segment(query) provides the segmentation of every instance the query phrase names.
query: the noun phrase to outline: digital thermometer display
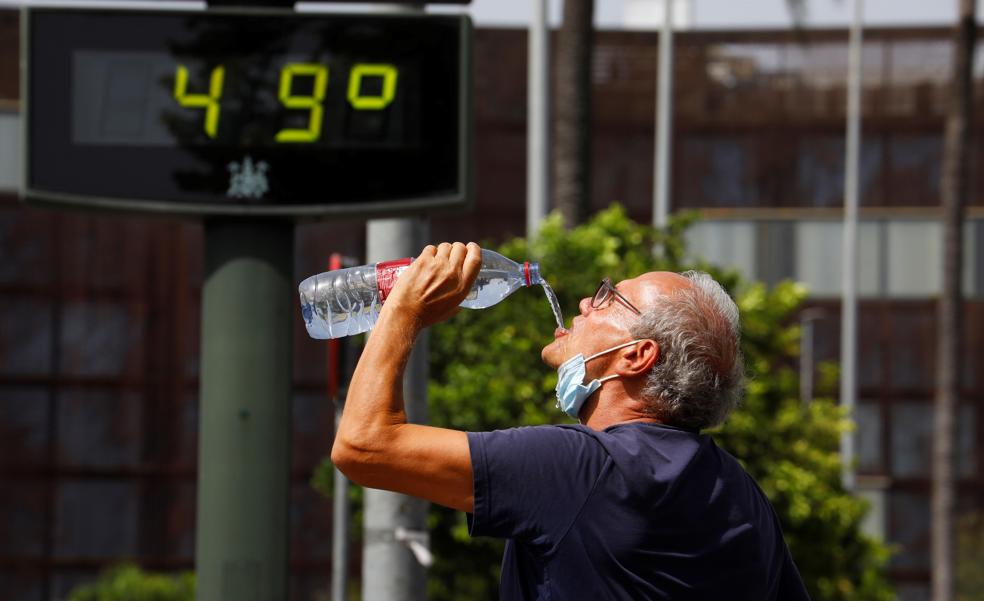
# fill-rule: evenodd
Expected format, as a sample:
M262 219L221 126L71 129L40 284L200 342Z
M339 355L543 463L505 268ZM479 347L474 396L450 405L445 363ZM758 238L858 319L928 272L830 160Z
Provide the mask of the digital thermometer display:
M25 186L28 197L141 210L171 209L178 212L311 215L464 204L468 177L468 20L457 16L316 15L279 12L169 12L45 9L26 9L28 163Z

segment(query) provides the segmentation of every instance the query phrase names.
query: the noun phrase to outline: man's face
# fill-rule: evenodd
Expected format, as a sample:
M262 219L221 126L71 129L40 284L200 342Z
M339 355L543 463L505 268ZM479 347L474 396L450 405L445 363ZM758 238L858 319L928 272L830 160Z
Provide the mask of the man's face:
M579 353L587 357L632 339L629 327L640 317L612 293L605 303L595 309L591 307L591 297L583 298L579 304L579 313L573 318L570 329L566 331L558 329L555 333L555 340L542 349L541 358L549 367L556 368L569 358ZM650 272L637 277L619 282L616 287L620 294L640 310L645 311L655 297L672 292L676 288L689 285L689 280L673 272Z

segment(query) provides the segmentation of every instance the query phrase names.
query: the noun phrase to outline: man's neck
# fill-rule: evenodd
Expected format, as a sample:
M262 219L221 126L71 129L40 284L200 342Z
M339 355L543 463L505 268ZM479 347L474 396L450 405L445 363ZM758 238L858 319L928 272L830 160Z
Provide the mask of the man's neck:
M594 430L602 430L618 424L642 422L660 423L658 420L645 412L645 404L628 393L620 381L616 380L610 382L589 399L580 413L581 423Z

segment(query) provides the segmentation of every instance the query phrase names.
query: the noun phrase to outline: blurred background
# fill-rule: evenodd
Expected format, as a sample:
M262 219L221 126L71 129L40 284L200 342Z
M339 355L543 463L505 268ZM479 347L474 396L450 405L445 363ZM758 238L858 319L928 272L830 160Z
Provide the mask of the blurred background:
M22 92L19 82L21 2L0 2L0 600L21 601L61 599L123 560L150 572L174 573L194 568L203 234L200 222L38 209L19 202ZM675 3L669 213L698 212L678 234L690 257L768 289L792 280L800 296L781 324L795 328L796 348L784 361L797 385L816 381L803 395L838 397L827 368L840 359L850 1L772 1L680 0ZM868 0L861 58L861 144L858 165L858 327L854 494L869 503L862 530L892 551L883 571L896 599L931 599L931 468L939 325L937 304L942 292L944 251L941 198L945 121L952 97L957 1ZM555 186L550 204L570 228L618 202L629 222L653 223L657 69L664 8L661 0L595 0L588 68L587 169L580 209L565 214ZM527 235L527 78L530 2L473 0L470 5L428 9L433 12L464 12L474 17L474 205L471 210L429 215L429 240L476 240L494 246ZM345 365L328 361L325 345L308 339L298 312L294 320L290 526L290 599L329 599L333 529L331 491L312 484L330 451L335 412L328 386L329 370L344 376ZM979 120L971 124L961 273L962 317L955 447L955 519L963 533L979 532L984 498L984 175ZM294 281L326 269L333 252L366 263L366 227L353 219L299 224L295 233ZM548 2L554 74L564 53L562 35L566 7ZM979 42L972 61L972 107L977 116L984 107L984 59ZM959 599L984 599L984 586L971 566ZM980 571L984 557L976 535L959 553ZM495 566L489 566L488 585L456 598L482 598L494 590ZM567 311L589 290L566 289ZM359 547L353 546L351 578L359 580ZM549 382L534 395L551 407ZM454 592L432 590L433 598L455 598ZM823 598L866 598L849 592ZM555 103L565 94L556 82Z

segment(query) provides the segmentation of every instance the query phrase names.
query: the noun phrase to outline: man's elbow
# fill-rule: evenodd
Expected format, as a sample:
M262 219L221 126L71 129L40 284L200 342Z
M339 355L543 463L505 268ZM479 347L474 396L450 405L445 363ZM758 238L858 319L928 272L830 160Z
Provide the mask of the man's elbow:
M331 451L331 460L334 466L356 484L365 485L364 481L367 473L371 470L372 466L378 459L378 451L370 446L349 439L343 436L336 436Z
M354 471L359 462L357 458L358 453L352 446L340 436L336 436L331 449L331 460L334 466L345 475L351 477L350 472Z

